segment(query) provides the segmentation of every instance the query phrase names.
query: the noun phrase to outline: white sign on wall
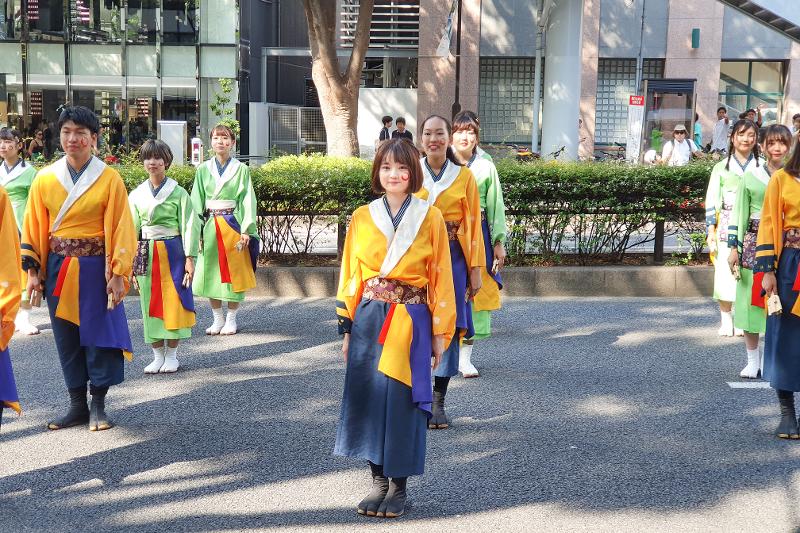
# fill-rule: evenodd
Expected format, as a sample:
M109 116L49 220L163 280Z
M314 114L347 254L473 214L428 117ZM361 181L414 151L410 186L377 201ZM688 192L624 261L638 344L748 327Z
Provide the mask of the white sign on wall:
M636 163L639 159L644 113L645 96L631 95L629 99L626 150L626 159L630 162Z

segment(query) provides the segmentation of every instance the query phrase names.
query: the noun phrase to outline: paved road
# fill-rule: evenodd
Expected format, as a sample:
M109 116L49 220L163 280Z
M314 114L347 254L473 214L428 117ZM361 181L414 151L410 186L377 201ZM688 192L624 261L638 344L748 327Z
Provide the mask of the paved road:
M49 328L37 338L14 339L12 353L25 409L23 417L5 421L0 436L0 531L229 531L267 529L307 531L511 531L791 531L800 524L800 443L773 439L777 410L771 389L730 389L744 360L741 340L715 337L717 314L708 300L621 299L511 300L496 317L496 338L478 345L474 359L484 375L478 380L454 380L448 397L453 429L430 434L426 474L409 482L412 500L408 515L392 523L356 516L354 506L367 491L369 482L364 464L331 455L343 378L330 299L248 301L239 317L243 332L233 338L197 338L183 349L184 370L174 376L144 377L141 372L147 361L136 300L126 302L139 357L128 368L128 382L112 390L109 409L119 427L96 435L81 428L47 433L44 422L67 403ZM211 315L204 306L200 317L203 324ZM36 321L48 327L41 312Z

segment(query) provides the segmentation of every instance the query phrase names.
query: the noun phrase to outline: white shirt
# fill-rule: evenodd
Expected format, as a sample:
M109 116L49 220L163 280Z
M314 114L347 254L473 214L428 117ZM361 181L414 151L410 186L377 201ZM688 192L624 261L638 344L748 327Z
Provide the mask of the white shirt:
M720 150L727 151L729 146L728 144L730 124L729 120L727 125L725 119L721 119L715 124L711 149L714 150Z
M666 162L668 166L683 166L689 163L693 152L698 151L696 146L691 139L687 139L684 141L679 143L674 140L665 143L662 153L662 160Z

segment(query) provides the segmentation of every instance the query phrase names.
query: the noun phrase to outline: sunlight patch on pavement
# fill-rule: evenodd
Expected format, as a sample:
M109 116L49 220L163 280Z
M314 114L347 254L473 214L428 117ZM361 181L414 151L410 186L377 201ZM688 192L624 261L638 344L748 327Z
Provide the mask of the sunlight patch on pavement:
M690 329L682 328L680 329L662 329L640 330L630 331L619 335L617 339L612 345L618 347L638 347L650 343L661 343L665 341L679 342L683 347L689 342L698 346L711 347L719 346L720 341L715 330L713 336L708 328L694 328Z
M767 389L771 388L769 382L761 381L743 381L739 382L727 382L728 386L733 389Z
M577 403L577 407L578 411L586 415L593 416L600 416L614 418L630 417L636 414L640 410L636 407L615 395L603 395L601 396L593 396L581 401Z

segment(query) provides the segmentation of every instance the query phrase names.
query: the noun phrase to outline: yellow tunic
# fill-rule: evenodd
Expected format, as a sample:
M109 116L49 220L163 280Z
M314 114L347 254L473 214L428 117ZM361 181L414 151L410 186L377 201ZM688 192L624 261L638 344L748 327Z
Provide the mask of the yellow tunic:
M126 188L118 172L102 163L102 170L96 181L74 201L72 206L63 217L55 232L50 231L69 193L56 167L62 160L39 171L30 189L29 201L24 220L22 235L23 248L22 257L31 259L41 269L42 277L46 276L47 257L49 253L49 239L51 235L62 238L77 238L104 237L106 258L111 273L124 277L127 291L136 249L136 236L128 201Z
M344 246L337 300L337 313L341 323L350 324L356 318L355 313L362 296L365 281L378 276L399 281L415 287L427 288L427 304L432 317L432 335L443 335L447 346L455 332L456 309L450 262L449 243L445 226L440 211L435 208L429 208L413 240L388 273L382 273L389 250L389 243L386 236L373 219L368 206L362 206L354 212ZM410 385L409 349L411 344L411 320L403 305L398 305L394 315L393 324L385 343L379 369L391 377Z
M0 351L5 350L15 330L14 321L20 304L21 290L19 274L20 256L20 251L17 227L11 203L5 190L0 186L0 247L3 251L3 259L0 263Z

